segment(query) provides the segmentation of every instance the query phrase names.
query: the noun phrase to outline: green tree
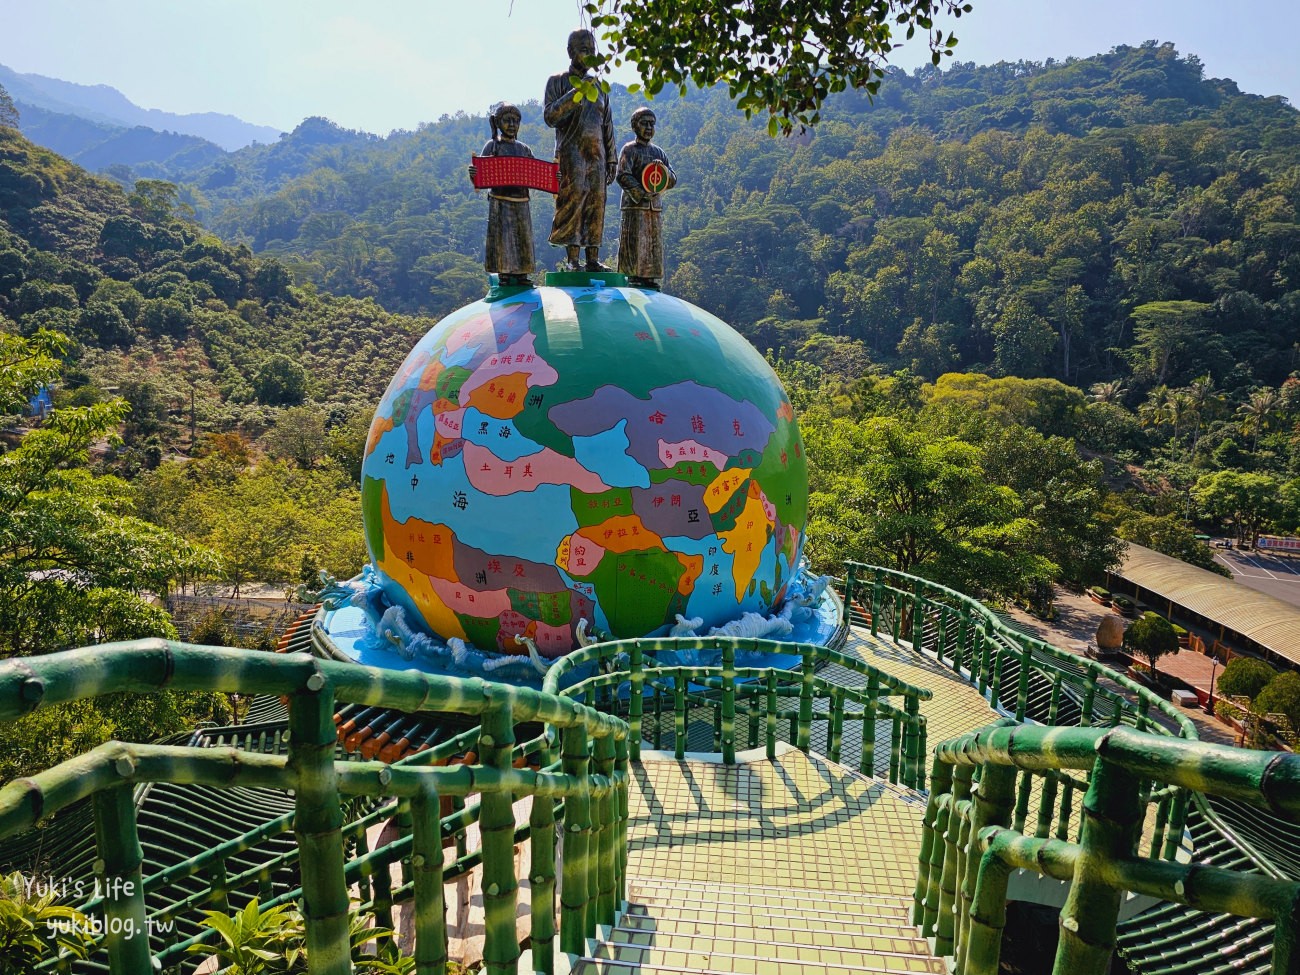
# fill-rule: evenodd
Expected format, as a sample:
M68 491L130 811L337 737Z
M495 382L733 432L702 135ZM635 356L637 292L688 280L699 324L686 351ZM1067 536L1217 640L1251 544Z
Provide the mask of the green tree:
M1277 671L1265 662L1256 658L1244 657L1236 657L1227 663L1216 684L1216 689L1219 694L1225 696L1245 696L1253 701L1257 696L1277 675Z
M309 469L326 454L328 448L325 417L320 410L310 406L291 407L280 414L273 428L263 437L263 443L270 455L278 459L291 461L303 469Z
M927 34L935 65L956 46L956 37L935 26L936 15L960 16L972 8L955 0L816 0L794 4L735 3L728 0L685 0L653 9L631 0L590 0L584 4L594 29L601 30L614 65L626 60L638 68L652 97L666 85L679 85L684 94L688 81L706 88L725 81L738 107L750 115L766 109L771 134L819 122L821 105L829 95L850 86L876 93L883 77L886 57L897 44L898 31L910 40L918 29Z
M1277 479L1269 475L1231 470L1224 470L1201 476L1191 490L1192 497L1204 515L1219 519L1230 519L1236 541L1240 544L1253 544L1255 537L1281 510L1279 499L1281 484Z
M1133 653L1146 659L1150 665L1153 676L1157 674L1157 661L1164 655L1179 653L1178 635L1169 621L1154 613L1147 613L1132 622L1126 630L1123 639L1123 645Z
M274 353L265 360L257 371L255 387L259 401L272 406L289 406L301 404L306 394L307 382L306 372L302 366L287 355L280 353Z
M983 470L979 449L972 444L919 430L896 418L876 417L857 423L848 418L804 420L804 435L810 457L820 458L812 481L810 543L820 569L827 572L847 558L871 562L918 574L966 592L998 596L1018 595L1055 577L1059 567L1043 554L1039 528L1024 515L1022 502L1012 489L992 483Z
M1261 690L1253 702L1255 712L1259 714L1280 713L1286 716L1293 731L1300 731L1300 674L1288 671L1279 675Z
M5 88L0 84L0 126L17 128L19 123L19 113L11 97Z

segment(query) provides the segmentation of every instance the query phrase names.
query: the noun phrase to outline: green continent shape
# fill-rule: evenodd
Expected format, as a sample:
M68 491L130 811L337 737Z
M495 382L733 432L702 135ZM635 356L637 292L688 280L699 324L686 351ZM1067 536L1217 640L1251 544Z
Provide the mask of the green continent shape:
M684 600L675 600L684 568L674 555L660 550L637 550L623 553L606 552L595 569L585 580L594 586L597 598L609 622L612 635L618 639L644 636L672 620L671 607L677 605L684 607Z
M570 622L571 608L570 595L568 591L539 593L507 589L512 609L525 617L553 626L564 626Z
M806 522L808 499L807 466L798 432L788 420L781 419L762 456L762 460L752 473L753 478L758 482L766 498L775 508L778 521L782 524L802 525ZM787 454L786 463L782 464L780 455L784 443ZM796 444L800 447L799 454L794 453Z
M415 394L415 390L411 388L406 388L393 400L391 419L394 427L401 427L405 422L407 413Z
M369 551L373 553L384 553L382 508L385 486L382 480L366 476L361 486L363 529Z
M444 370L439 376L435 384L436 398L449 400L454 403L458 403L461 389L465 382L473 375L472 371L462 366L454 366Z
M494 617L487 618L473 617L459 613L455 615L463 627L468 641L475 647L486 649L494 649L498 647L498 637L500 629L500 621Z
M717 467L710 462L699 462L693 461L689 463L681 462L669 468L657 468L650 470L650 479L652 484L659 484L671 481L681 481L692 484L706 486L713 483L719 472Z
M571 488L571 498L572 510L581 528L600 524L614 516L629 516L634 514L631 490L621 488L595 494L589 494Z
M735 527L738 517L744 512L748 499L748 486L751 479L745 478L718 511L710 515L710 519L716 534L731 530Z

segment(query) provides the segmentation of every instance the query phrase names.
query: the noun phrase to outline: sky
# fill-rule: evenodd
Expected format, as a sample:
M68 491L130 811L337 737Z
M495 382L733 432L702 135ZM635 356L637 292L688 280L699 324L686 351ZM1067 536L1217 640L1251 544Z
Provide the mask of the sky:
M288 131L305 117L324 116L345 127L385 134L394 129L409 129L460 110L479 115L493 102L539 99L548 76L566 66L565 38L579 23L578 0L283 0L0 0L0 63L17 71L115 87L139 106L179 113L214 111ZM1300 33L1300 3L1257 0L972 0L974 12L947 24L959 36L956 59L980 63L1085 56L1151 39L1173 42L1181 53L1198 55L1210 77L1232 77L1245 92L1284 96L1300 107L1300 62L1293 41ZM919 38L890 59L908 70L929 59ZM637 80L626 68L613 79L625 83Z

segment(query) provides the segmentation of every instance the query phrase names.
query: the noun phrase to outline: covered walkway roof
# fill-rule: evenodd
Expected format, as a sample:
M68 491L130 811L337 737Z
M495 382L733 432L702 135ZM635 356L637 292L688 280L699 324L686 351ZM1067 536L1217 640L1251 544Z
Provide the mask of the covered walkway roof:
M1211 572L1130 542L1122 566L1112 574L1178 605L1253 642L1261 648L1300 667L1300 608Z

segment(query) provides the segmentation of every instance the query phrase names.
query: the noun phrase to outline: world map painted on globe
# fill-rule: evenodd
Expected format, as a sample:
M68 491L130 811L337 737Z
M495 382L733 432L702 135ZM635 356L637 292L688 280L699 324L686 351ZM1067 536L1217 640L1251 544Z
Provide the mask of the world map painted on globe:
M659 292L590 285L522 290L468 305L442 320L419 341L395 376L375 413L363 463L363 509L367 543L385 596L444 640L457 636L484 650L520 653L515 635L529 636L544 657L559 656L577 647L579 620L595 633L621 638L663 634L680 616L704 621L699 633L750 612L769 614L778 606L799 562L807 511L807 466L793 410L778 379L755 349L725 323L691 304Z

